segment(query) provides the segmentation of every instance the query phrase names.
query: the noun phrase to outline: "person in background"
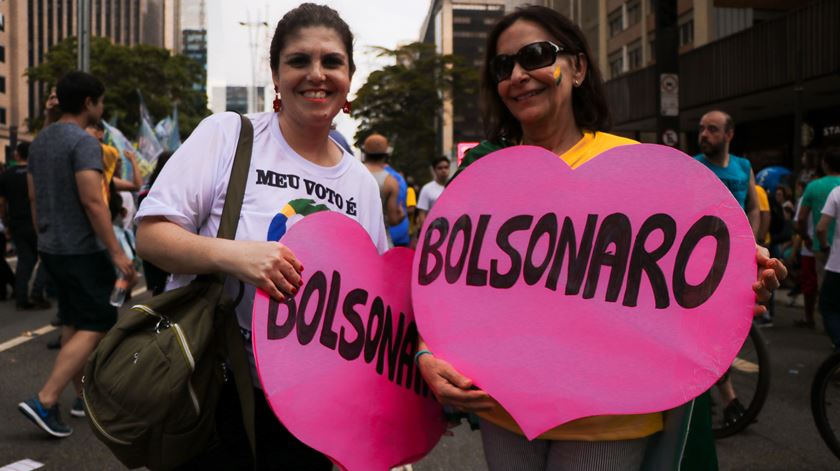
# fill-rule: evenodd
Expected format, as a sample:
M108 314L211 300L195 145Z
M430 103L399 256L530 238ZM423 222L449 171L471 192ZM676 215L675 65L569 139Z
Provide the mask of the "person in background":
M449 178L450 170L450 162L447 157L443 156L432 161L431 165L433 173L433 180L424 185L420 191L416 208L417 210L417 227L419 232L422 227L428 213L442 193Z
M87 126L100 120L103 112L105 87L98 79L84 72L70 72L59 81L57 89L62 115L59 120L40 132L30 147L30 155L27 178L33 222L38 234L38 249L43 263L58 291L59 310L62 314L62 346L49 377L37 394L17 405L20 412L51 436L61 438L71 435L73 430L62 421L58 403L62 392L71 381L79 388L79 377L87 359L104 335L116 322L117 310L108 303L116 278L114 267L127 279L132 279L135 274L132 263L124 254L113 233L109 210L102 197L103 173L102 151L98 141L83 131ZM83 408L77 399L72 409Z
M819 240L807 231L810 222L815 229L821 216L821 211L824 206L829 194L835 187L840 186L840 153L833 151L822 151L821 162L821 167L825 175L812 181L806 186L802 199L797 222L797 229L803 239L807 239L814 256L817 281L817 285L821 287L828 256L828 246L822 246ZM834 226L833 220L828 226L827 241L833 240Z
M383 213L386 225L391 226L398 224L404 217L404 213L398 202L399 185L397 180L386 170L388 153L388 140L380 134L372 134L365 139L362 148L364 155L364 164L373 176L378 184L382 201ZM389 245L393 246L394 242L389 231L388 237Z
M37 237L33 224L27 183L28 159L30 142L20 140L13 155L15 165L0 175L0 214L9 228L18 258L15 277L16 310L41 310L50 308L51 304L45 298L45 273L42 267L35 270L38 259L37 248ZM35 273L31 293L28 285Z
M830 227L840 221L840 185L830 192L821 211L821 215L816 227L816 236L824 252L828 254L823 282L820 288L819 306L825 329L836 351L840 351L840 231L834 231L833 240L829 239ZM840 156L840 148L826 150L826 154Z

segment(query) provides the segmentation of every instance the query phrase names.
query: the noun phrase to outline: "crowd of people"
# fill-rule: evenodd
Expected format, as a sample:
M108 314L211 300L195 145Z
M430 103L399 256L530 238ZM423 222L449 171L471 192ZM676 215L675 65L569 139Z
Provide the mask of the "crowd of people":
M315 211L339 211L360 223L381 253L391 247L413 247L428 214L450 181L475 162L498 149L523 144L543 147L574 168L609 149L638 142L609 133L610 119L601 76L584 34L572 21L552 9L534 6L520 8L500 19L489 32L482 71L481 100L488 138L468 153L453 176L450 159L444 155L429 161L430 181L420 188L388 163L391 151L386 135L370 134L361 144L363 162L353 156L350 147L332 126L337 113L350 111L347 97L355 68L351 30L332 8L306 3L288 12L277 24L271 44L269 65L275 88L274 111L248 115L254 130L251 171L274 175L284 184L260 184L260 178L249 178L235 240L216 239L241 123L237 115L223 112L206 118L175 153L161 155L145 189L133 154L125 154L133 173L123 180L118 152L101 141L105 85L89 74L74 71L59 81L47 107L52 120L29 145L21 143L15 153L16 166L0 177L0 194L6 201L8 226L18 255L18 273L14 282L17 305L22 309L46 308L45 285L53 285L61 326L61 349L41 390L17 406L26 417L55 438L72 434L59 409L59 395L70 383L80 392L80 372L88 356L117 320L117 307L111 300L115 286L131 286L142 260L147 285L154 294L183 286L200 274L221 273L247 286L236 313L253 373L255 365L250 339L253 302L257 288L279 301L295 295L303 283L303 264L281 241L287 227ZM717 109L704 115L699 124L699 160L723 180L746 212L756 237L759 272L754 289L758 302L773 306L770 296L788 274L780 259L796 269L797 286L805 298L805 317L797 325L814 329L817 294L826 329L835 345L840 344L840 250L831 253L834 223L840 214L840 154L835 150L807 154L806 169L794 183L783 179L770 186L758 186L749 161L729 153L735 125L730 115ZM650 438L663 431L667 413L589 417L558 426L530 442L502 406L420 341L415 361L438 401L455 412L478 414L486 461L490 470L638 470L656 442ZM183 468L331 470L330 459L296 439L272 413L254 373L256 456L252 456L230 413L239 409L236 394L222 394L217 447L204 451ZM717 459L708 419L708 399L699 398L685 449L666 450L683 456L684 469L717 469ZM757 306L763 324L772 324L772 309ZM737 421L739 403L732 393L728 413ZM70 413L84 416L83 401L77 397ZM330 199L311 192L315 184L324 188ZM135 213L137 191L141 201Z

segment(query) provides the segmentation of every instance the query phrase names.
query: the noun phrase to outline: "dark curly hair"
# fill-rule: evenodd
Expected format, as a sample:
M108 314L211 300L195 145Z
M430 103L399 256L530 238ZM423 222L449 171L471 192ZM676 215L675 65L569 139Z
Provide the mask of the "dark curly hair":
M276 73L279 66L279 56L289 37L295 34L303 28L320 26L330 28L337 32L343 43L348 57L348 63L351 75L355 70L355 64L353 58L353 36L348 25L341 19L337 11L326 6L309 3L304 3L285 14L277 24L270 46L270 64L272 71Z
M518 20L524 20L537 24L546 30L558 41L576 55L581 54L585 57L588 65L586 75L580 86L572 89L572 104L575 122L578 127L592 132L610 130L611 120L606 101L602 78L584 35L577 25L560 13L550 8L539 6L524 6L501 18L491 31L487 40L485 60L482 68L481 91L481 104L487 137L492 141L507 140L517 142L522 138L522 126L503 103L497 92L497 84L493 78L490 69L490 63L497 54L497 43L500 35Z

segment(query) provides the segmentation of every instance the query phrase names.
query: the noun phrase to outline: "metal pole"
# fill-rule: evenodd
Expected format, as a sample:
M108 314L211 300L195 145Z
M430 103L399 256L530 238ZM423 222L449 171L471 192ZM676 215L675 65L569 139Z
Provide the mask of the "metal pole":
M677 0L654 0L653 5L656 17L655 58L657 100L658 110L656 121L657 143L679 147L679 67L677 13Z
M78 70L85 72L90 72L90 27L91 19L90 0L78 0L77 17L78 58L77 63Z

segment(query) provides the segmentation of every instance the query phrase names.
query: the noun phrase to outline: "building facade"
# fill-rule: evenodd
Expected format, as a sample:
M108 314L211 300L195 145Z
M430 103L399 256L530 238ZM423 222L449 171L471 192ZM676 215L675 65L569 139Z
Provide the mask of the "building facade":
M782 165L796 170L801 149L840 145L840 133L834 133L840 123L840 0L678 0L679 74L679 147L689 153L697 153L697 128L701 115L712 109L722 109L732 115L736 123L736 134L732 147L734 153L748 156L757 170L770 165ZM659 84L654 65L655 17L652 0L599 0L602 7L600 14L606 27L599 32L603 53L599 58L605 76L608 99L616 131L646 142L656 142L656 98Z
M206 76L208 62L207 39L207 31L204 0L182 0L181 7L180 23L182 28L181 35L181 53L199 63L203 68ZM206 80L204 83L194 84L194 88L202 91L206 93Z
M5 154L0 152L0 159L9 154L8 146L18 139L33 139L28 127L29 120L41 115L48 91L44 85L30 82L25 75L27 69L41 64L50 48L68 37L77 36L78 0L0 0L0 147L7 149ZM91 22L91 35L106 37L115 43L129 46L141 43L156 45L178 51L175 47L180 41L168 25L174 28L178 23L179 10L175 9L180 0L90 0Z

